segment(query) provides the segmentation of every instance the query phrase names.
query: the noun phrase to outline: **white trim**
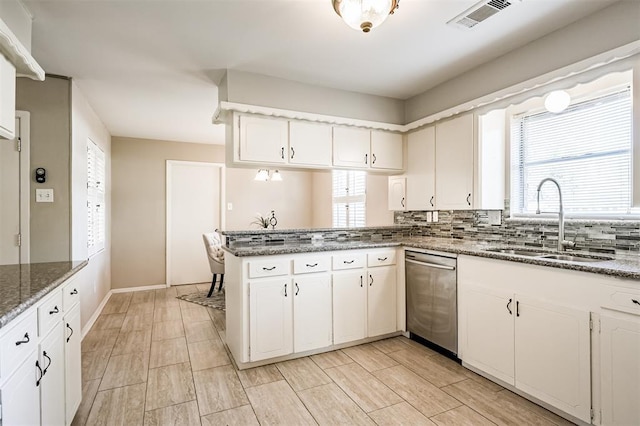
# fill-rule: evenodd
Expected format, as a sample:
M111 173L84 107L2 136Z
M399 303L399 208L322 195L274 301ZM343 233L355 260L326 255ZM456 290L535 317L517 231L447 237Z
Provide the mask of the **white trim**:
M82 338L83 340L95 323L102 312L112 293L111 289L105 296L94 312L93 314L82 329Z
M0 53L4 54L15 67L18 76L28 77L35 80L44 81L45 77L45 72L11 30L4 21L0 18Z
M219 222L217 228L220 229L226 224L225 219L225 208L226 204L225 191L225 163L219 163L191 161L171 160L166 160L166 170L165 191L166 195L165 202L165 213L166 217L165 228L165 273L166 287L171 287L170 276L171 278L171 266L170 262L171 256L171 219L171 205L172 193L171 189L172 169L172 165L195 165L209 167L213 167L218 169L219 189Z
M213 124L224 124L229 118L227 112L235 112L314 122L351 126L404 133L409 132L443 119L489 105L496 108L503 108L509 104L518 103L532 97L541 96L533 90L548 85L568 84L575 85L586 79L592 79L602 76L598 70L604 66L630 57L640 52L640 40L628 44L519 83L474 99L403 125L304 112L261 106L224 101L220 102L212 118Z
M118 288L110 290L112 294L113 293L125 293L143 291L163 289L165 289L170 286L163 284L159 284L157 285L144 286L132 287Z
M20 163L20 232L21 236L20 257L20 263L25 264L30 263L30 196L31 192L30 185L31 181L30 164L30 112L24 111L16 111L16 117L19 121L19 126L16 130L16 138L20 137L21 142Z

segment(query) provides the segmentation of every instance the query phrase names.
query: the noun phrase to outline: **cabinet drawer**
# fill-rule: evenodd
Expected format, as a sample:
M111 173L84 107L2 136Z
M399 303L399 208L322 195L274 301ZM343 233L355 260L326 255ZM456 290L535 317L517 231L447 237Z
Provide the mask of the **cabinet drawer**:
M63 311L69 311L75 304L79 302L80 298L79 289L79 283L76 279L72 278L65 284L62 291L63 293Z
M54 293L38 306L38 330L41 337L46 335L53 327L58 322L62 320L63 314L63 297L61 291L55 291Z
M293 264L293 270L294 274L299 274L328 271L330 268L330 256L307 256L309 257L298 258L294 259Z
M5 334L0 340L0 377L1 381L5 381L22 362L26 359L28 355L36 349L38 344L37 313L34 308L26 317L22 319Z
M640 315L640 292L634 292L633 290L625 289L609 288L609 296L606 301L602 306L604 308L616 310L621 310L625 312L632 313Z
M367 258L367 266L370 267L390 265L396 265L396 250L385 250L371 253L368 253Z
M365 253L351 253L347 252L342 254L333 255L333 270L339 270L359 268L363 268L365 265Z
M289 272L289 259L275 259L273 260L267 260L249 261L249 278L254 278L276 276L287 275Z

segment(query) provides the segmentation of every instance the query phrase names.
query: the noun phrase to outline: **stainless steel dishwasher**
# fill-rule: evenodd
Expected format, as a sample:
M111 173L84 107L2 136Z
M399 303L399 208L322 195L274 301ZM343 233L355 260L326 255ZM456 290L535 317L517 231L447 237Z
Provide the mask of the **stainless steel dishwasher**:
M406 250L405 256L407 315L407 330L412 334L420 337L444 349L452 354L457 356L457 259L455 254L435 253L425 253Z

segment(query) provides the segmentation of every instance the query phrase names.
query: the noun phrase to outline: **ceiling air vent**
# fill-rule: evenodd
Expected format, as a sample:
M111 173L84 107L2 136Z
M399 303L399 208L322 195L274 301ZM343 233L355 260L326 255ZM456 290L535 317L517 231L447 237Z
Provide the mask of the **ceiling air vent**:
M506 0L491 0L487 1L485 0L476 4L451 20L447 24L461 28L470 29L479 23L510 6L512 3Z

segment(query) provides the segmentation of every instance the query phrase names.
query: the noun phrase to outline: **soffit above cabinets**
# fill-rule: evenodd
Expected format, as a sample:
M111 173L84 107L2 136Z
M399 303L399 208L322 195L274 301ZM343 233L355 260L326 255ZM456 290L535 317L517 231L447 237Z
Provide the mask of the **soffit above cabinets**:
M43 81L45 77L44 71L10 29L4 21L0 19L0 52L15 66L16 70L17 76L29 77L35 80Z

